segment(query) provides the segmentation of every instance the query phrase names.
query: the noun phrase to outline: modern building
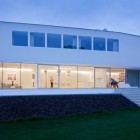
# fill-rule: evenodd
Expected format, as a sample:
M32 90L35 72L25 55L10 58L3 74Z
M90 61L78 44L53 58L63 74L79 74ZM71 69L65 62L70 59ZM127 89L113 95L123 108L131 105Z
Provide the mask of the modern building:
M26 90L26 94L36 94L38 90L40 94L44 94L59 93L63 93L64 89L68 93L73 90L75 94L81 91L86 91L90 93L96 91L112 92L112 88L110 82L111 78L123 85L123 84L128 83L133 87L140 87L140 65L139 61L140 45L140 36L123 33L104 30L97 30L76 28L45 25L30 24L22 23L4 22L0 22L0 87L1 91L0 92L4 94L9 91L10 94L18 94L22 93L26 88L31 90ZM30 93L32 89L34 92Z

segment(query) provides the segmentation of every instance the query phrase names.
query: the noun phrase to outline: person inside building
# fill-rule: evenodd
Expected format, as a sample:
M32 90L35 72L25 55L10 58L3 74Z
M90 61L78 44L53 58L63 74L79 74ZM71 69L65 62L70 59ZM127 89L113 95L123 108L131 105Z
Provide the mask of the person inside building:
M54 80L52 76L51 76L50 80L51 88L53 88Z

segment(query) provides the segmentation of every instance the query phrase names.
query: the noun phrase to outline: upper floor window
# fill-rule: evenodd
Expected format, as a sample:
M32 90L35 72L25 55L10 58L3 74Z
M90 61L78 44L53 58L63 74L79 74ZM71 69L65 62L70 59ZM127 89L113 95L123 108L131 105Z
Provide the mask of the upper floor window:
M28 32L20 31L12 31L12 45L17 46L28 46Z
M119 40L117 39L107 39L107 51L119 51Z
M63 42L64 44L64 48L72 49L76 49L77 47L77 36L69 35L64 35L63 40L64 38Z
M61 48L61 35L59 34L54 34L48 33L47 36L47 47L52 48Z
M79 39L79 49L90 50L91 50L91 37L80 36Z
M94 37L94 50L106 51L105 50L105 38Z
M45 47L45 33L39 33L31 32L30 35L30 46L35 47Z

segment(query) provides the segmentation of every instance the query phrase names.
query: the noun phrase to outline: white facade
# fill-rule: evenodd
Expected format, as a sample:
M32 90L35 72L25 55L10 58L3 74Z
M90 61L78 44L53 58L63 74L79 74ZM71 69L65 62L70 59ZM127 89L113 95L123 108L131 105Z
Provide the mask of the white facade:
M136 70L139 74L140 67L140 63L138 62L139 58L140 46L140 36L126 34L122 33L107 31L95 30L75 28L63 27L52 26L44 25L26 24L22 23L0 22L0 51L1 53L0 58L0 62L5 63L22 63L37 64L37 68L35 72L37 75L36 82L35 80L36 88L40 88L40 76L39 69L38 65L53 65L58 66L58 70L60 70L60 66L69 66L67 65L76 66L80 66L102 68L109 68L125 69L127 74L127 70ZM23 31L28 32L28 47L22 46L14 46L12 43L12 31ZM31 47L30 44L30 39L31 41L30 34L31 32L40 33L45 33L45 47ZM47 33L57 34L61 34L61 48L47 48ZM77 49L69 49L63 48L63 35L73 35L77 37ZM79 44L79 36L86 36L91 37L91 42L92 46L91 50L82 50L78 48ZM105 38L106 47L105 51L94 50L94 37ZM119 51L107 51L107 38L115 39L119 40ZM60 87L60 75L58 75L58 87ZM28 83L29 82L28 78L27 74L25 79ZM2 78L4 82L4 70ZM94 78L97 75L93 74ZM21 82L23 81L18 80ZM127 75L126 79L127 81Z
M0 22L0 31L1 29L0 35L1 39L0 44L0 52L1 50L0 60L6 62L24 62L35 63L56 64L66 64L75 65L79 64L84 65L90 65L106 67L117 67L125 68L140 69L140 64L138 63L137 63L139 59L140 45L140 37L138 36L130 35L122 33L111 32L107 31L100 31L83 29L69 28L64 27L46 26L41 25L25 24L16 23ZM90 50L81 50L77 49L77 50L73 49L47 48L47 43L45 48L38 48L30 47L30 45L27 47L22 47L12 46L12 31L27 31L28 33L33 32L51 33L72 35L81 36L79 35L86 36L97 37L110 38L119 39L119 52L114 52Z

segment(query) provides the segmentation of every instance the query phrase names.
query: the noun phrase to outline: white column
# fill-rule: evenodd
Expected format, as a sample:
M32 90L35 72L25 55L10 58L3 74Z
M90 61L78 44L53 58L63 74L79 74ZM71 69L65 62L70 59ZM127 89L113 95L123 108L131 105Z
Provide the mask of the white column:
M58 67L58 88L60 88L60 64Z
M77 34L77 51L79 48L79 36Z
M28 32L28 47L30 47L30 32Z
M105 38L105 51L107 51L107 38Z
M94 48L94 47L93 44L94 46L93 42L93 40L94 42L93 37L91 37L91 50L95 49Z
M45 47L49 47L47 45L47 40L48 42L47 37L47 33L45 33Z
M37 63L36 76L36 87L39 88L40 86L40 78L39 65Z
M96 85L95 81L96 83L96 71L95 70L96 70L94 66L94 87L94 89Z
M63 34L61 34L61 47L62 49L64 44L63 41Z

